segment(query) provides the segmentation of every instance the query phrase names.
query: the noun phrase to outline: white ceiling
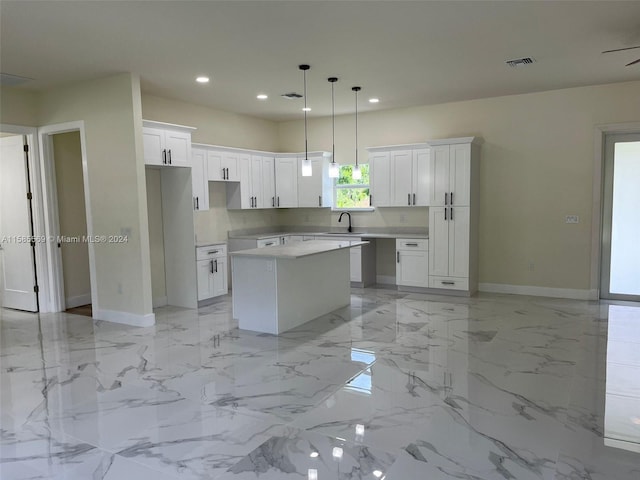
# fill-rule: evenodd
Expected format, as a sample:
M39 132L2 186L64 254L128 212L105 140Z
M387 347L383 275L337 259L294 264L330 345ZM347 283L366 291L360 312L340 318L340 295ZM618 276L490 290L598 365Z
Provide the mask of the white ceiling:
M0 71L35 79L19 88L38 91L71 82L130 71L141 74L143 92L274 120L300 118L302 101L281 99L280 94L291 91L302 92L301 62L312 65L308 75L308 101L314 115L330 115L331 89L326 77L336 76L336 113L354 112L353 85L362 85L359 111L430 104L596 84L640 80L640 65L623 66L640 56L640 49L601 55L603 50L640 45L640 1L626 2L602 1L555 2L359 1L106 1L0 1ZM537 62L530 66L510 69L504 60L531 55ZM208 85L196 85L194 77L204 73L213 79ZM365 100L371 96L380 97L379 105L371 105ZM268 101L255 100L258 92L271 95Z

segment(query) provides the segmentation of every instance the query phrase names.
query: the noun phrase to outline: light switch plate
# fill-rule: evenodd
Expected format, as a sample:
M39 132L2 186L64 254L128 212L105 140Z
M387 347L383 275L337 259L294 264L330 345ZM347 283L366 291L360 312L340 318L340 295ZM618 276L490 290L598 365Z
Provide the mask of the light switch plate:
M578 224L579 222L579 216L577 215L566 215L565 219L565 223L568 224Z

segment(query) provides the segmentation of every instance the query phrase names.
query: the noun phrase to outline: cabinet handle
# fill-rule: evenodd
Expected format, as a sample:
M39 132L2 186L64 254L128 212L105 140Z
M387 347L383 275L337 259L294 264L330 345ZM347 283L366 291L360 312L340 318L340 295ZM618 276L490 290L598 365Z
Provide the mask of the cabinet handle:
M370 206L373 206L373 197L374 196L370 195Z
M226 179L229 180L230 178L229 172L229 168L227 166L226 171Z
M451 281L442 281L441 283L444 285L455 285L455 282Z
M269 242L264 244L266 245L264 246L270 246L274 245L274 242Z
M255 196L253 197L254 201L254 208L257 208L257 197Z
M411 195L412 194L408 193L408 204L410 207L411 203Z
M451 206L450 211L450 220L453 220L453 209Z
M275 207L275 197L272 196L272 207Z
M196 209L199 210L199 198L197 195L196 200Z
M419 245L416 243L405 243L405 246L417 247Z
M213 275L214 271L214 264L212 259L210 263L211 266L210 273L212 273Z
M445 193L445 205L448 205L448 193Z
M279 195L277 198L277 206L279 207L280 206Z
M397 251L397 263L400 263L400 253L401 252Z
M416 195L414 192L413 197L413 204L415 207L416 203Z
M172 163L171 153L171 149L169 149L168 152L168 162L170 166Z
M167 164L166 153L166 149L163 149L163 164Z
M215 261L214 259L215 265L215 273L219 272L218 271L218 263L217 258Z
M445 206L444 215L444 220L446 221L448 220L447 215L447 209Z
M195 211L197 209L196 198L195 196L193 199L193 205Z
M219 252L219 250L211 250L213 251L208 251L207 254L215 254Z
M322 198L320 194L318 197L319 202L318 206L321 207L322 205Z
M454 196L453 192L450 192L450 204L453 205L454 201Z

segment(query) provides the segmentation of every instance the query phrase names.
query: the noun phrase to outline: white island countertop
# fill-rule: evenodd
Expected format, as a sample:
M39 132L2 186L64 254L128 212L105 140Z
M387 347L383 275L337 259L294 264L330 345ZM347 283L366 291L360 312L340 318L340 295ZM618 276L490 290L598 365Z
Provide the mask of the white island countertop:
M356 240L352 241L311 240L302 242L292 242L287 244L237 251L231 253L231 257L265 257L277 259L294 259L323 253L336 250L345 249L367 244L369 242Z

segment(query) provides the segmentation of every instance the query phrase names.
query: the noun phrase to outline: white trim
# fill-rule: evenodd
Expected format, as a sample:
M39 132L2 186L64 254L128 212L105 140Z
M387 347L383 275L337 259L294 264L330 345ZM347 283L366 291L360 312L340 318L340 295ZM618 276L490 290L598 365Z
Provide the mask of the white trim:
M166 294L165 296L161 297L154 297L152 300L152 308L156 308L161 307L168 305L168 302Z
M396 278L395 276L387 275L376 275L376 282L377 284L386 285L396 285Z
M82 295L74 296L65 298L65 303L66 309L72 308L89 304L91 303L91 294L84 294Z
M155 314L153 313L142 315L119 311L111 310L93 310L93 316L94 320L101 320L133 326L142 327L149 327L155 325Z
M418 149L422 149L429 148L429 145L426 143L415 143L411 144L406 144L392 145L382 146L366 147L367 152L384 152L390 150L396 150L400 149L407 150Z
M193 131L197 130L197 127L193 127L184 125L161 122L151 120L147 120L143 119L143 127L158 128L168 129L175 130L181 130L186 131L190 133Z
M600 295L600 275L601 259L602 225L603 192L604 154L604 145L605 135L610 134L614 134L635 133L640 132L640 122L629 122L625 123L596 125L594 135L594 155L593 174L592 197L592 217L591 240L591 261L590 284L591 291L596 291L596 300Z
M39 151L38 130L36 127L32 127L6 124L0 123L0 132L12 133L26 136L29 147L29 169L31 188L33 199L32 205L33 225L33 232L35 237L46 238L46 233L44 215L44 206L42 190L42 176ZM35 252L36 272L39 289L38 297L39 309L41 313L49 312L48 306L51 293L47 266L49 262L47 248L45 242L36 242Z
M462 137L446 139L428 140L427 143L430 146L446 145L457 144L467 144L469 143L479 145L483 143L483 141L480 137Z
M495 284L491 283L480 283L478 290L482 292L499 293L534 296L544 297L563 298L582 300L598 300L598 293L596 290L555 288L547 287L519 285Z
M84 121L74 121L58 124L48 125L38 129L41 167L43 174L41 183L43 190L44 212L46 235L55 239L59 234L58 208L56 191L54 158L53 157L51 135L75 131L79 131L80 138L87 231L87 236L94 236L90 194L88 165L86 149L86 138ZM51 286L50 305L50 311L57 312L64 310L64 284L62 276L62 265L60 252L55 241L47 241L48 256L49 278ZM95 264L95 250L94 245L91 241L88 245L91 298L93 312L99 312L99 304Z

